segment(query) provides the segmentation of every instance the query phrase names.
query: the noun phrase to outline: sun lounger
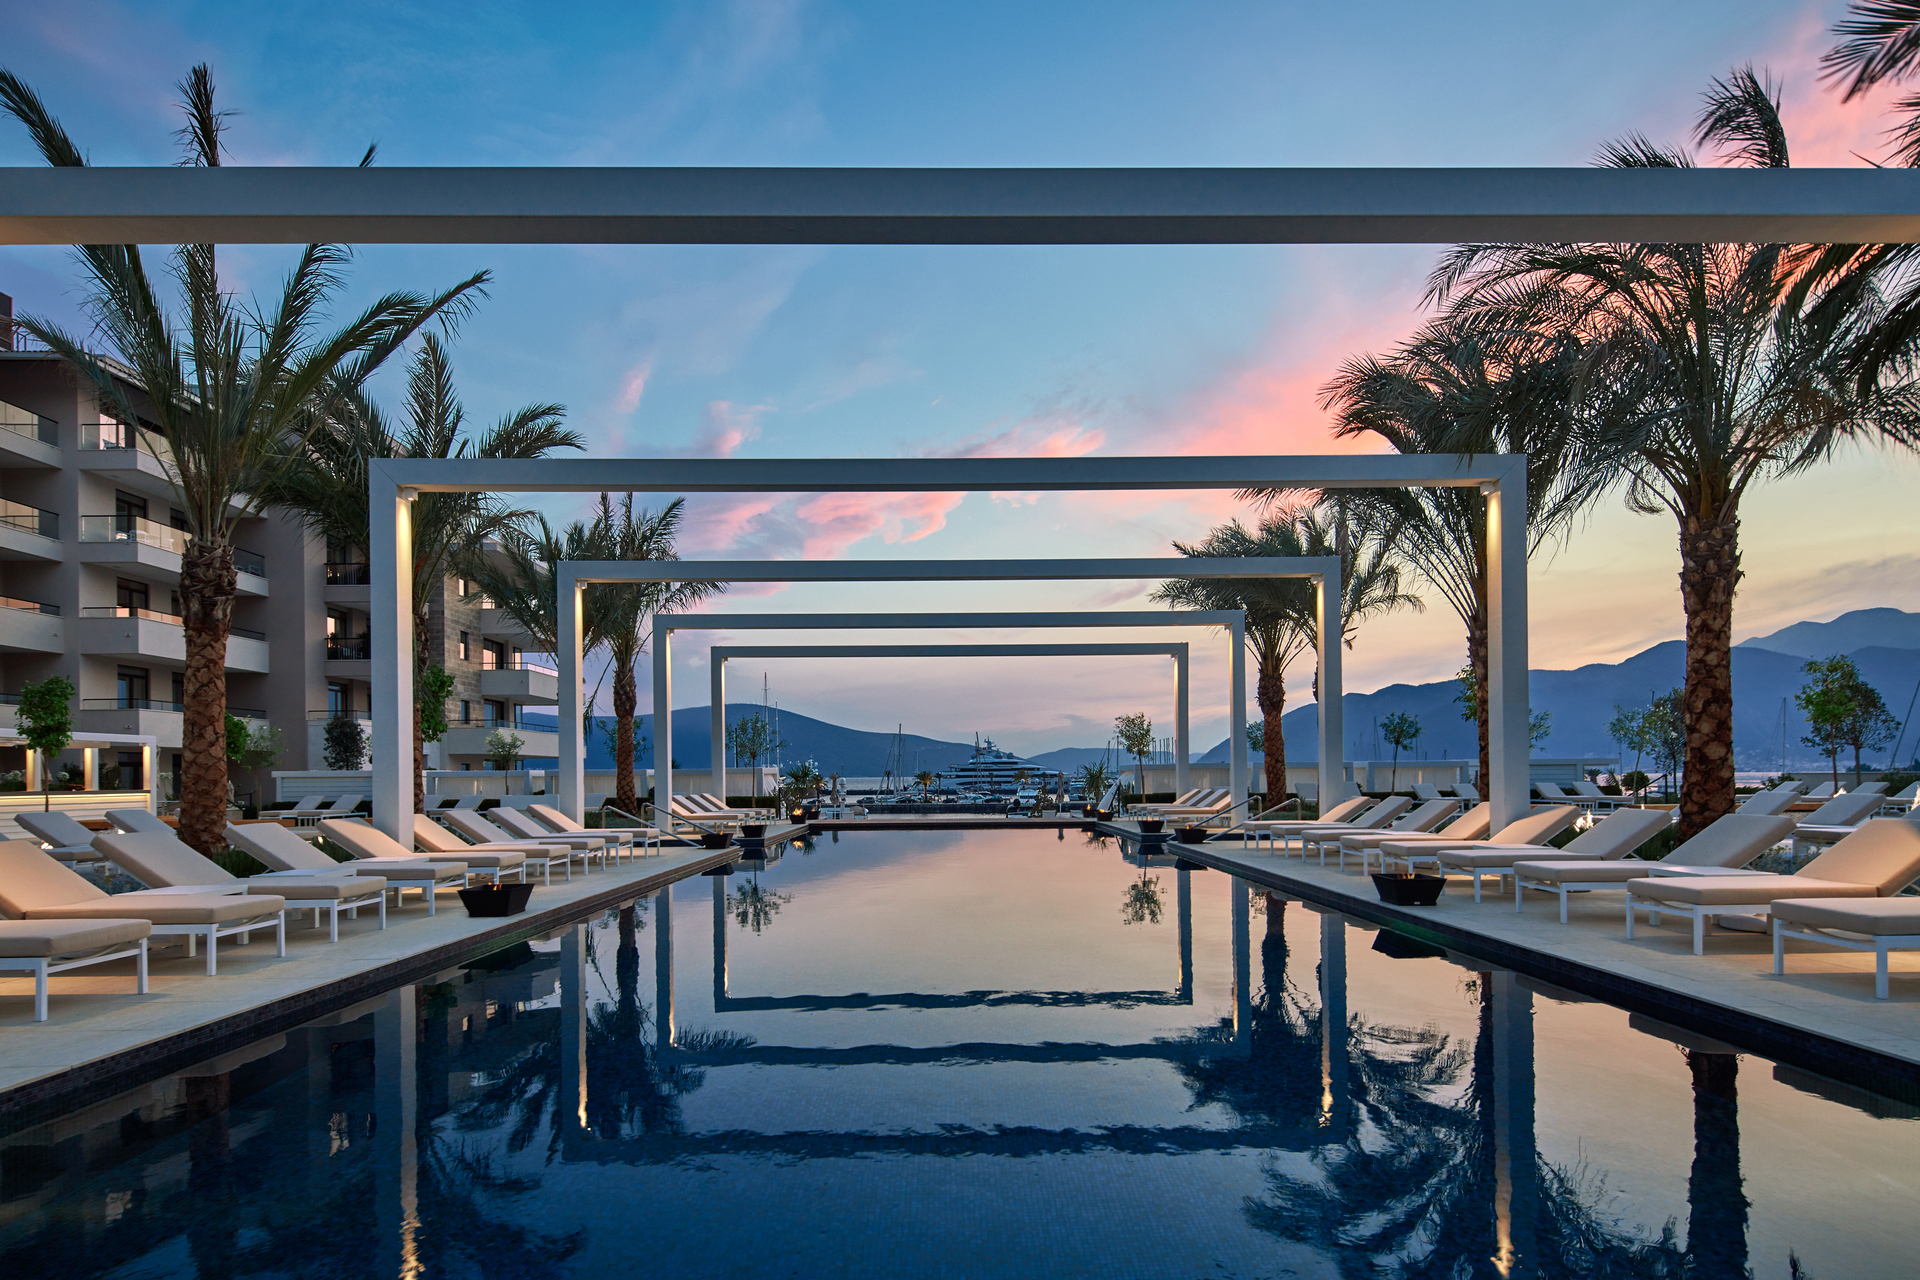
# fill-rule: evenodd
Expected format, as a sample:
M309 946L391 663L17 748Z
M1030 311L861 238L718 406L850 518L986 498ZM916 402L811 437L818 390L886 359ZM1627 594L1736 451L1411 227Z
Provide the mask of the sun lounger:
M361 877L379 877L394 894L396 905L403 901L404 889L421 890L430 916L434 914L436 891L441 888L461 889L468 886L469 875L465 863L437 863L419 859L353 859L340 863L296 833L276 823L227 824L227 841L275 871L338 871Z
M1827 781L1803 793L1803 799L1812 800L1820 800L1829 799L1838 794L1833 783Z
M1156 814L1164 819L1190 825L1201 825L1216 818L1227 815L1236 805L1228 789L1218 789L1202 803L1188 806L1171 806L1159 809Z
M1629 807L1632 802L1622 796L1610 795L1601 790L1598 785L1589 780L1580 780L1568 784L1568 797L1588 811L1594 813L1609 813L1620 807Z
M601 834L585 832L556 833L525 813L515 810L497 808L479 817L490 818L495 826L502 829L507 839L536 840L543 844L564 846L580 858L585 871L592 859L597 857L605 870L609 839Z
M477 810L480 803L483 798L479 793L452 798L451 802L442 806L444 808L459 810Z
M13 814L15 822L33 837L41 841L48 855L68 865L100 861L100 855L92 844L94 832L80 824L71 814L60 811L44 811L39 813L27 812Z
M421 853L401 844L369 824L356 818L326 819L321 824L321 836L356 857L378 863L391 859L408 864L424 862L464 865L468 874L485 874L498 881L510 871L524 882L527 855L516 850L494 850L462 849L459 857L429 849ZM451 834L442 831L449 843L459 843Z
M245 943L251 931L274 930L278 956L285 956L284 898L275 894L189 894L150 890L110 895L42 852L33 841L0 842L0 910L10 917L30 921L71 920L75 921L142 920L149 924L153 935L186 937L189 956L202 939L206 946L206 971L209 977L217 974L217 946L219 939L239 935Z
M1568 893L1607 888L1623 888L1628 882L1651 875L1679 874L1681 870L1736 871L1791 834L1793 821L1785 816L1736 813L1725 815L1655 863L1625 857L1596 863L1590 859L1568 860L1553 857L1516 862L1511 870L1515 878L1516 913L1522 910L1525 889L1558 895L1561 924L1568 921Z
M1416 800L1424 802L1441 799L1438 789L1433 784L1416 782L1410 785L1410 792Z
M1795 854L1806 852L1809 847L1823 847L1834 843L1856 830L1860 824L1868 820L1881 803L1880 796L1848 793L1834 797L1807 816L1796 827L1793 838Z
M1920 899L1909 895L1863 899L1818 898L1778 900L1770 904L1774 975L1785 974L1784 941L1790 938L1876 953L1875 992L1877 999L1889 999L1889 951L1920 948Z
M1489 834L1491 805L1482 802L1429 833L1389 830L1366 832L1354 832L1341 836L1342 867L1346 853L1359 853L1362 857L1362 874L1367 873L1372 859L1384 843L1391 841L1443 841L1456 844L1485 838Z
M653 827L588 829L570 821L562 811L543 803L529 806L527 813L549 830L555 833L601 835L614 842L612 847L632 855L637 840L642 847L659 848L659 831Z
M1246 823L1244 829L1254 834L1257 839L1262 836L1290 838L1290 833L1310 827L1345 823L1366 811L1376 801L1363 795L1341 801L1316 819L1254 820Z
M1455 796L1470 803L1479 803L1482 798L1476 787L1470 784L1462 782L1454 785L1451 789Z
M1346 833L1382 830L1413 807L1411 797L1390 795L1349 822L1312 825L1290 834L1301 841L1303 860L1309 848L1319 848L1320 862L1324 866L1325 847L1330 843L1337 848L1340 837Z
M1676 914L1693 920L1693 953L1703 954L1706 923L1717 917L1768 913L1773 902L1791 899L1865 899L1894 897L1920 876L1920 825L1899 819L1871 819L1806 864L1797 874L1779 876L1751 872L1710 876L1636 879L1627 883L1627 937L1633 938L1636 910L1648 910L1656 923L1662 914Z
M730 807L724 800L710 793L696 793L694 799L704 807L717 814L740 816L744 815L744 821L773 816L774 810L770 807L755 807L744 809Z
M119 809L105 812L104 817L119 830L126 833L175 834L175 827L151 812L143 809Z
M1862 796L1873 795L1884 797L1886 793L1886 783L1882 781L1874 781L1849 789L1845 794Z
M1457 801L1436 799L1407 810L1391 820L1385 827L1370 827L1337 825L1324 828L1311 828L1301 833L1303 852L1310 846L1317 848L1322 866L1327 849L1331 847L1340 853L1340 866L1344 869L1344 838L1351 835L1364 835L1389 831L1405 835L1427 834L1433 831L1453 813L1457 806Z
M323 912L328 916L329 942L338 942L338 919L344 910L353 919L362 905L378 908L380 929L386 929L385 879L352 875L334 867L321 871L283 872L247 879L236 877L169 833L103 833L96 837L95 846L120 868L151 889L194 889L214 893L271 893L285 899L290 910L313 910L316 929Z
M1153 816L1165 810L1199 807L1205 807L1209 800L1217 794L1225 795L1226 789L1193 788L1178 796L1172 802L1162 803L1128 805L1129 814Z
M728 830L736 826L744 819L730 815L716 814L704 806L698 804L692 796L675 793L670 797L669 812L674 821L685 821L710 830Z
M1783 814L1798 798L1798 793L1786 787L1778 787L1757 792L1748 797L1737 806L1734 812L1742 815L1768 817Z
M1538 847L1571 825L1579 815L1578 807L1569 804L1535 809L1481 841L1417 840L1387 841L1380 844L1382 867L1389 861L1405 863L1410 869L1415 862L1438 864L1443 854L1463 854L1486 850L1500 856L1515 852L1523 857L1528 855L1524 846ZM1511 857L1502 865L1511 866Z
M499 838L507 835L503 830L481 820L480 815L465 810L441 814L447 826L438 825L431 816L420 814L413 815L414 844L433 858L458 858L476 866L484 866L488 857L516 858L523 881L529 868L542 869L544 883L551 884L551 864L559 862L570 881L574 850L560 844Z
M1601 862L1624 858L1671 823L1670 814L1666 810L1626 809L1603 818L1552 855L1555 860ZM1436 852L1436 860L1442 871L1469 874L1473 880L1475 902L1482 902L1482 877L1490 873L1499 878L1512 874L1515 863L1538 857L1538 847L1574 821L1571 817L1556 827L1542 815L1528 815L1541 818L1530 830L1545 832L1536 839L1521 839L1503 844L1491 841L1468 848L1445 848Z
M0 920L0 972L31 972L35 978L35 1021L48 1020L48 979L51 974L131 957L136 961L136 992L143 995L149 992L147 940L153 929L149 921L139 919L98 919L90 920Z
M1559 801L1570 800L1574 798L1566 793L1555 783L1544 781L1532 783L1532 788L1537 797L1542 800Z

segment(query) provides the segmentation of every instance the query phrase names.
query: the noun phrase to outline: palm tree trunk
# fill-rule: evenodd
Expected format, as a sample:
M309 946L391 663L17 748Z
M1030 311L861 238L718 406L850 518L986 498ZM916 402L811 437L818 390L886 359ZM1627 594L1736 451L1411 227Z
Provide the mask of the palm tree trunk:
M1484 796L1487 792L1490 776L1490 731L1488 637L1487 614L1483 608L1468 620L1467 645L1475 696L1478 770L1477 784Z
M224 852L228 846L224 836L228 779L226 740L227 699L225 661L237 583L231 543L217 536L192 538L182 556L181 587L185 649L183 742L180 789L179 833L182 841L208 857Z
M1682 518L1680 536L1682 600L1686 618L1686 649L1683 703L1685 719L1685 754L1680 805L1679 839L1686 840L1732 809L1735 779L1732 726L1731 639L1734 591L1740 578L1737 516L1729 503L1715 520L1688 511Z
M633 728L637 702L636 682L632 655L617 652L614 656L613 706L616 719L615 744L616 806L626 813L638 813L638 806L634 773L634 739ZM724 792L724 779L719 787Z
M1263 745L1266 795L1268 807L1281 803L1287 792L1287 778L1284 737L1281 721L1285 707L1284 675L1282 671L1270 671L1263 665L1258 669L1256 681L1256 700L1264 720Z

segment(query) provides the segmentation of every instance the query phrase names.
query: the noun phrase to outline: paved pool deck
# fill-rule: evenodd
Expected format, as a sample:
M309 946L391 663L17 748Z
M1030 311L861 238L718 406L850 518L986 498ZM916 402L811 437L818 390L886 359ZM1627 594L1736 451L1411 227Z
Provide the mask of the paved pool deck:
M49 1021L34 1023L31 975L0 975L0 1132L246 1045L458 963L478 949L534 938L577 918L644 896L671 881L740 859L740 851L669 847L662 852L536 886L525 913L507 918L470 919L453 891L440 892L430 918L419 894L405 894L406 907L390 910L384 932L373 910L340 922L340 941L329 944L325 927L311 928L312 913L289 913L286 957L276 958L271 931L256 934L250 946L222 940L216 977L205 976L203 956L189 959L177 944L151 952L149 995L136 995L133 961L112 962L52 977Z
M1671 915L1653 927L1641 916L1633 941L1625 938L1624 891L1612 890L1569 895L1569 924L1560 925L1555 897L1529 892L1524 911L1516 914L1510 882L1483 881L1484 901L1474 903L1470 878L1453 877L1435 907L1394 907L1379 901L1373 884L1350 857L1347 871L1220 840L1200 845L1165 844L1164 852L1228 872L1287 898L1338 910L1448 949L1461 950L1567 989L1570 996L1602 999L1824 1074L1857 1076L1906 1093L1920 1087L1920 951L1892 953L1890 999L1875 999L1873 954L1789 940L1785 976L1773 977L1770 935L1710 928L1704 955L1692 955L1691 922Z

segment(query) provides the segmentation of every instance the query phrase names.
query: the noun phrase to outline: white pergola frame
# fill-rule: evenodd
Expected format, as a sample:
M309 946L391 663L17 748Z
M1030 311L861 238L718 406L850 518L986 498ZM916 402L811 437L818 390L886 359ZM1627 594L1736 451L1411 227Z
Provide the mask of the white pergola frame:
M583 587L595 583L653 583L683 581L756 582L846 582L1156 580L1182 576L1226 579L1301 578L1314 584L1322 690L1339 690L1341 565L1338 557L1180 557L1113 559L926 561L635 561L559 562L554 569L559 624L559 802L577 821L584 805L584 746L582 688ZM672 812L671 633L687 627L670 615L655 615L653 639L654 801L658 814ZM1246 796L1244 614L1223 610L1232 642L1233 691L1230 712L1230 785L1237 802ZM1340 716L1322 711L1322 733L1340 729ZM1343 760L1337 749L1332 758L1337 771ZM1338 706L1337 693L1326 700Z
M842 645L714 645L709 647L711 728L712 732L711 777L717 781L726 777L725 665L730 659L831 658L1095 657L1166 656L1175 663L1175 748L1176 792L1187 790L1190 748L1189 724L1190 646L1188 642L1151 643L1095 642L1091 643Z
M411 499L421 492L1014 492L1477 487L1486 498L1490 547L1488 700L1491 778L1487 780L1493 820L1505 824L1529 808L1526 592L1526 457L1522 454L1464 455L1387 454L1208 457L813 459L375 459L369 463L372 660L372 815L375 825L397 837L412 806L405 787L411 775L412 664L403 657L413 652ZM988 580L1024 576L1052 579L1087 577L1082 572L1040 569L1047 562L951 562L922 562L903 575L901 562L747 562L737 580L819 581ZM578 564L557 566L561 624L577 656L580 633ZM581 759L582 733L577 700L571 717L562 709L559 726L562 770ZM1193 576L1205 558L1142 560L1146 577ZM666 561L674 580L715 577L715 566ZM1322 701L1322 736L1338 704ZM1337 739L1321 765L1345 758ZM627 575L637 566L616 561L605 571ZM1339 646L1322 646L1337 664Z

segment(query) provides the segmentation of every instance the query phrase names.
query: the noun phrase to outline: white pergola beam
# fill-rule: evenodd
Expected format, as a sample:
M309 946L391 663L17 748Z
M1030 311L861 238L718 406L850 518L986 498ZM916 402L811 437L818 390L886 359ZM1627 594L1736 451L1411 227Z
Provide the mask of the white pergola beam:
M709 648L710 683L711 773L723 797L726 772L725 665L731 659L929 658L1105 656L1166 656L1175 662L1175 791L1184 792L1188 785L1190 741L1189 722L1190 647L1187 642L1158 643L1096 642L1092 643L840 645L714 645Z
M0 170L0 242L15 244L135 243L580 244L599 243L918 244L1428 243L1514 241L1875 243L1920 241L1920 175L1904 169L1310 168L955 168L295 167L22 167Z

